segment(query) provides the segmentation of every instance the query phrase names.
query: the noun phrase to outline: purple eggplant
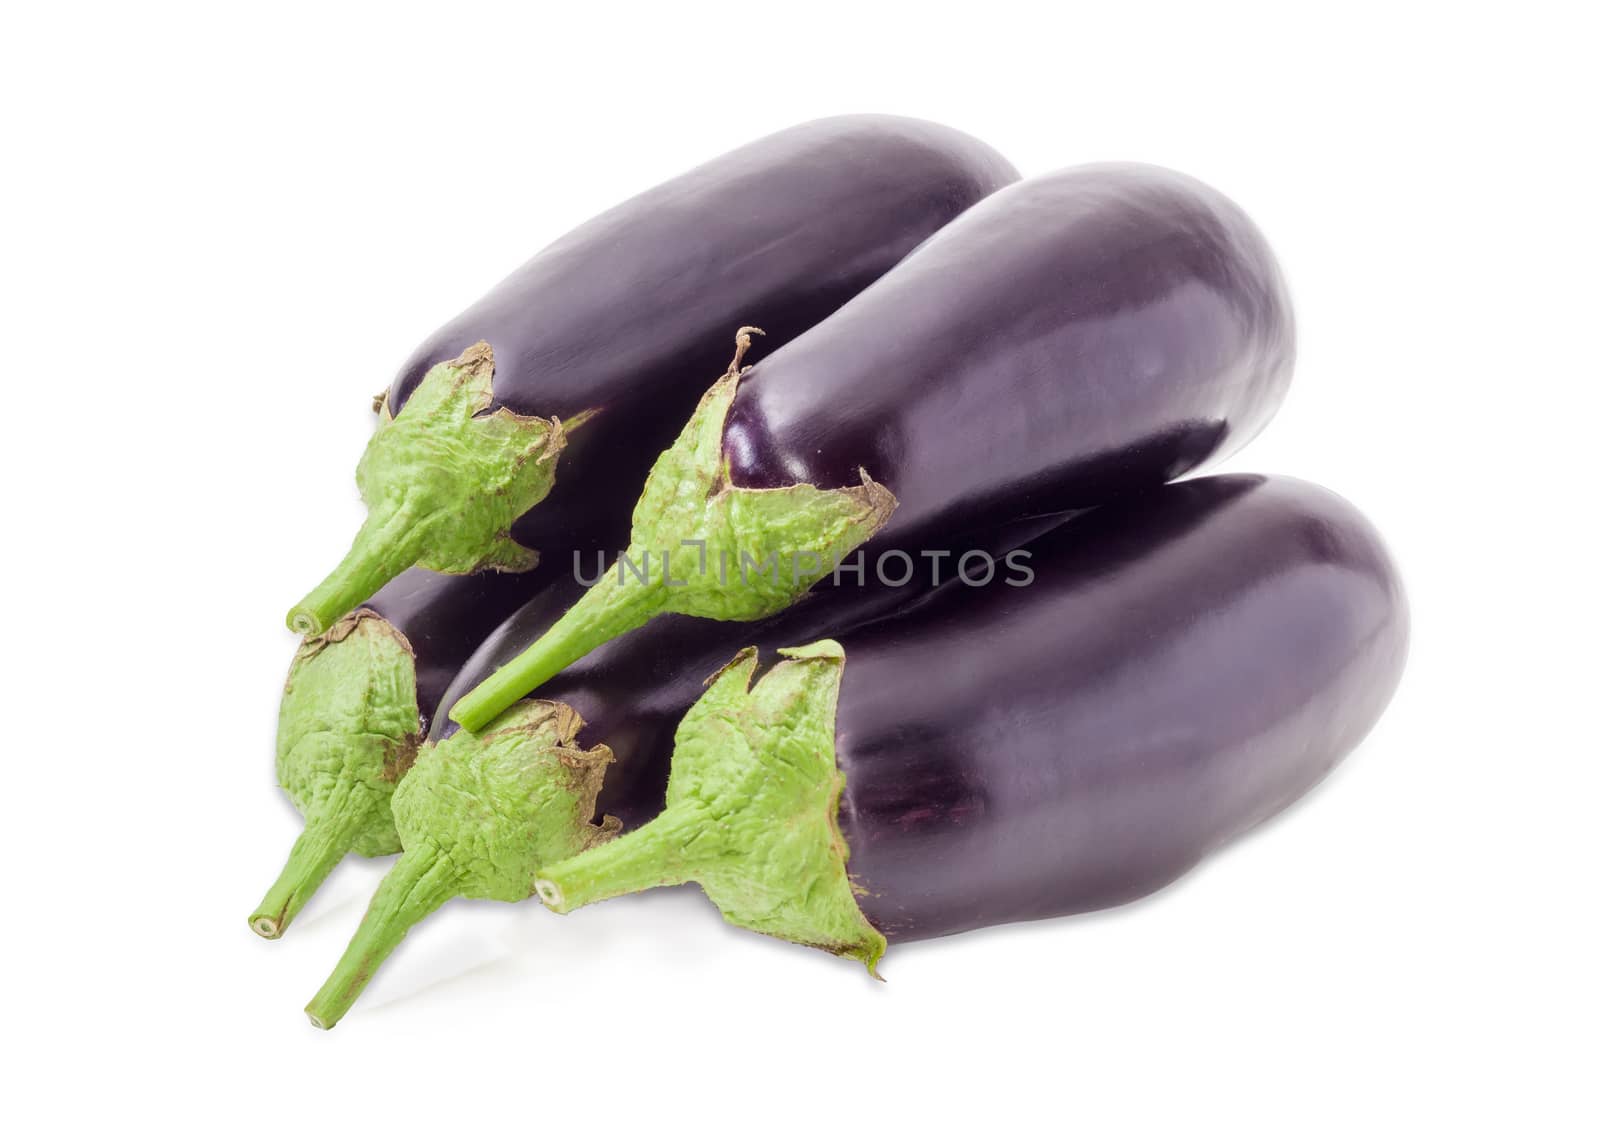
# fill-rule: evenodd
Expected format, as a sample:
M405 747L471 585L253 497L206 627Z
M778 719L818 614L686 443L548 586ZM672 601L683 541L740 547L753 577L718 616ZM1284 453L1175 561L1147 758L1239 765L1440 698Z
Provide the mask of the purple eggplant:
M1028 575L1027 542L1075 515L1067 512L966 532L946 544L951 557L924 559L906 580L863 572L857 581L822 584L793 607L755 625L676 616L664 617L589 654L547 684L543 699L521 701L477 734L461 731L442 710L558 618L584 591L575 577L550 586L502 624L465 664L444 697L414 771L394 788L393 816L405 853L386 877L349 948L307 1011L320 1027L332 1027L352 1005L377 967L416 922L452 896L521 900L533 895L533 873L538 866L611 837L622 824L644 824L663 810L675 728L731 652L751 642L775 649L838 633L905 611L963 579L958 564L965 557L971 581L1002 581ZM579 750L574 742L580 727L591 749Z
M1016 175L1005 159L975 139L929 122L881 116L828 118L789 129L718 158L606 212L552 244L427 340L408 360L379 404L379 425L356 474L370 513L345 560L288 615L291 629L317 636L411 565L448 573L529 570L541 551L562 550L599 530L623 536L627 510L654 459L724 362L731 331L742 323L756 323L780 343L830 315L956 215Z
M598 798L598 812L632 827L660 814L664 801L675 727L702 692L705 681L725 664L730 653L750 644L770 650L803 644L818 637L839 635L917 605L953 584L1015 580L1028 574L1028 543L1073 516L1069 510L1013 521L991 529L963 529L934 557L918 559L909 572L892 571L886 579L864 566L859 574L820 583L794 606L756 624L666 615L589 653L545 684L540 697L571 707L583 719L585 740L608 746L614 756ZM551 585L505 621L464 663L440 702L427 738L432 744L455 736L460 726L448 717L447 709L548 629L584 592L580 583L570 578ZM969 580L957 568L966 558Z
M839 557L868 541L874 555L938 546L955 527L1029 514L1040 504L1086 508L1170 480L1245 444L1271 417L1288 386L1294 350L1292 313L1280 272L1260 233L1234 204L1201 183L1168 170L1138 165L1099 165L1063 171L1003 188L949 224L834 316L746 370L735 367L708 391L675 445L658 459L634 513L630 546L605 578L549 632L452 709L453 718L474 729L593 647L663 612L748 621L787 606Z
M1032 584L950 588L913 611L796 651L756 680L757 654L746 649L718 676L679 726L665 813L633 833L549 865L538 874L538 894L558 911L653 886L698 881L732 922L874 964L889 942L1120 905L1169 884L1212 851L1296 800L1328 773L1369 732L1395 690L1406 656L1409 618L1398 575L1371 525L1342 498L1286 478L1228 476L1191 481L1091 513L1029 543Z
M1231 475L1167 486L1018 537L1004 569L926 588L897 606L883 589L845 603L827 583L795 607L753 627L668 616L599 649L550 682L546 699L520 701L476 736L441 718L395 797L407 852L385 879L347 952L307 1011L320 1027L335 1024L410 926L452 895L519 900L534 888L557 910L656 885L699 881L734 922L875 963L887 942L1109 906L1152 891L1307 790L1366 734L1393 691L1406 653L1407 611L1393 567L1369 524L1334 494L1293 480ZM561 609L548 592L493 638L461 680ZM788 654L750 689L758 657L748 649L718 674L731 636ZM852 623L836 640L782 651L813 628ZM666 804L664 815L616 841L617 817L647 817ZM654 777L671 753L673 775L663 795Z
M629 506L654 457L726 357L730 327L758 316L771 343L782 344L834 311L950 218L1016 174L988 146L940 126L903 118L864 116L818 120L737 150L607 212L546 249L426 342L408 361L379 406L380 424L357 475L371 512L356 545L341 567L290 616L292 628L312 634L293 662L279 721L277 774L308 822L279 878L250 919L258 933L276 938L345 852L388 853L399 847L388 800L448 682L498 623L562 574L574 552L616 544L626 533ZM536 547L556 563L535 571ZM550 486L557 455L563 464L558 484Z

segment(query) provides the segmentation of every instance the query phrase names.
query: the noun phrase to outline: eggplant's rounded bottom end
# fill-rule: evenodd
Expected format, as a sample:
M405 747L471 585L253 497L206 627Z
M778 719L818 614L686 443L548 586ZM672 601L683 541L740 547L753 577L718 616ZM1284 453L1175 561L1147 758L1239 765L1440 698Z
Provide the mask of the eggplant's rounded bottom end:
M250 917L250 926L253 932L262 937L270 940L280 938L283 932L277 920L269 916L261 915Z
M558 885L547 879L537 879L534 885L536 893L541 901L552 910L561 911L564 902L564 898Z

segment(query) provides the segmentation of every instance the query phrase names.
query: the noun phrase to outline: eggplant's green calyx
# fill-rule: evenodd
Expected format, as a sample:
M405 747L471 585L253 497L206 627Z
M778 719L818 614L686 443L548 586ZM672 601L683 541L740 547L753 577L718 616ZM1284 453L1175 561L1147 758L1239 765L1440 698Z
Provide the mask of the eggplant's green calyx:
M835 641L822 641L803 648L779 651L786 658L750 687L757 662L755 649L745 650L713 680L678 728L665 812L653 822L613 842L541 869L535 888L546 905L563 913L592 902L655 886L698 882L730 923L862 961L874 974L887 942L862 913L845 867L849 851L836 822L843 779L834 756L835 716L845 653Z
M882 527L897 506L893 494L862 471L860 486L822 490L806 483L772 490L734 486L722 450L723 429L744 370L737 366L752 330L742 329L734 364L706 393L676 442L656 461L633 513L630 546L592 588L534 645L486 679L452 708L450 718L473 730L590 651L664 612L726 621L755 621L787 607Z
M326 634L303 642L291 666L280 709L277 746L277 780L306 821L279 878L250 917L251 929L266 938L278 938L333 868L351 850L370 857L395 852L401 846L390 810L390 799L420 740L414 653L406 638L383 618L365 608L341 619Z
M333 973L306 1010L314 1025L330 1029L352 1005L378 966L417 922L455 896L515 901L530 898L537 869L617 836L621 826L614 817L593 825L596 797L613 754L603 744L584 751L574 741L583 722L569 706L545 701L524 701L476 735L463 731L438 744L424 747L393 795L392 808L399 839L405 851L379 887L358 930Z
M603 744L584 751L574 742L583 722L570 706L548 701L524 701L477 734L461 731L422 752L394 795L393 810L402 845L407 848L429 841L452 859L459 877L456 895L516 902L532 896L533 873L542 864L574 854L617 834L621 825L613 818L598 827L592 823L597 795L613 755Z
M508 533L513 523L549 493L567 429L581 421L518 415L503 407L491 412L494 359L489 344L480 341L449 363L440 363L428 371L397 416L384 401L378 404L378 426L358 465L356 479L369 514L344 560L319 586L288 613L289 628L306 635L318 634L406 569L417 565L443 573L462 574L487 569L526 571L537 564L537 553L517 544Z

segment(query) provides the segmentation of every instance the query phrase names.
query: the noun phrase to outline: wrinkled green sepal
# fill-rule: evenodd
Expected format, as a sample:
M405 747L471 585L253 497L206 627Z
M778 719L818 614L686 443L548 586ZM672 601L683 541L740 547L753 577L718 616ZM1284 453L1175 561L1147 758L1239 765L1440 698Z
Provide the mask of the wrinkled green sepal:
M356 480L369 514L345 560L287 616L291 630L319 634L336 617L351 610L409 567L420 566L443 573L462 574L487 569L522 571L536 566L538 554L516 543L508 534L513 523L548 494L565 437L562 421L516 414L503 407L492 412L494 360L488 344L480 342L450 362L429 369L398 415L379 403L377 427L357 467Z
M424 747L395 792L392 805L397 831L406 851L382 882L344 956L306 1010L316 1027L331 1028L353 1004L378 967L417 922L455 896L520 902L532 895L536 869L616 836L621 827L614 817L593 825L596 796L613 755L604 745L583 751L574 741L582 721L567 705L527 700L476 735L463 731L436 745Z
M401 843L408 849L425 841L448 856L458 876L457 895L517 902L532 896L534 872L541 864L564 858L616 835L621 825L612 818L600 827L592 824L596 797L613 754L604 744L584 751L574 741L583 721L569 706L547 701L523 701L478 733L460 731L436 745L425 747L395 793L392 808Z
M328 633L302 643L291 666L280 708L277 749L277 779L307 823L279 879L250 918L251 928L265 937L278 938L330 871L350 851L370 856L396 852L400 845L389 802L420 738L414 654L405 637L378 615L363 609L340 620Z
M750 489L733 485L722 451L722 433L743 372L730 370L707 392L678 441L655 464L635 508L627 556L633 567L620 564L598 584L637 582L644 562L649 568L642 581L661 587L664 611L720 620L755 620L784 609L831 570L833 563L859 547L885 524L897 506L893 494L862 471L860 486L824 490L805 483L777 489Z
M827 641L783 652L786 658L751 687L758 657L748 649L713 679L678 728L665 811L658 820L626 837L540 871L538 889L546 904L564 912L589 902L653 886L698 882L732 924L862 961L873 973L887 943L861 911L847 872L848 848L837 825L837 807L844 780L834 757L835 715L845 653L836 642Z
M489 676L451 709L450 718L473 730L590 651L664 612L726 621L758 620L788 606L885 525L897 505L894 495L861 471L861 485L825 490L805 483L775 490L736 487L722 454L723 429L743 371L734 367L708 390L674 445L656 461L633 513L631 541L622 558L535 644Z

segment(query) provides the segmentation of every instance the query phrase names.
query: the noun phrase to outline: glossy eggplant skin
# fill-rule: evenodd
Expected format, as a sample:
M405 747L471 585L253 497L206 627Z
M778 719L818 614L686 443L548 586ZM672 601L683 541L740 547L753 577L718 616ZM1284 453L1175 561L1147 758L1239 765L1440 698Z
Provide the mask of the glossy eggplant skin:
M1347 502L1321 488L1289 479L1232 475L1168 485L1130 503L1097 510L1031 542L1033 584L952 590L910 614L842 637L847 655L837 716L836 754L845 780L838 821L850 848L848 869L866 917L892 942L1120 905L1170 883L1210 852L1303 795L1364 737L1396 689L1406 654L1409 616L1396 572L1373 528Z
M1279 268L1257 228L1229 199L1189 177L1150 165L1089 165L1023 181L998 191L934 235L885 277L821 325L755 364L742 382L725 426L723 446L735 484L766 489L802 482L830 488L857 484L861 468L894 493L900 506L873 544L876 551L917 544L982 512L989 520L1028 513L1039 501L1085 507L1170 480L1243 444L1267 422L1285 393L1293 365L1295 326Z
M587 411L598 412L569 434L551 492L512 527L515 539L542 552L596 537L610 548L626 540L630 507L655 457L671 442L703 391L726 366L740 325L760 326L774 348L828 317L956 215L1017 176L1005 158L972 137L930 122L893 116L857 115L822 119L779 132L697 167L590 220L546 248L422 344L401 369L389 392L389 407L398 413L429 367L450 361L481 339L495 352L494 404L519 413L572 420Z
M543 554L532 573L443 575L414 567L364 603L406 635L416 653L419 703L425 726L462 664L502 620L547 587L570 588L571 555L612 547L626 539L631 506L654 458L669 444L701 393L727 364L737 327L748 322L764 328L762 347L778 347L831 314L961 211L1017 175L990 147L953 129L909 118L865 115L823 119L778 133L727 154L607 211L552 244L427 340L403 366L388 395L397 414L427 370L485 339L495 352L494 402L519 413L572 418L588 410L600 412L570 434L551 493L513 526L513 537Z
M607 744L615 756L598 799L597 816L616 815L627 830L644 824L662 812L677 725L704 690L705 682L745 645L756 645L767 663L776 662L778 648L802 645L822 637L841 636L867 623L903 613L962 581L948 562L937 577L930 567L919 567L903 586L898 571L885 583L873 571L823 580L795 605L761 622L729 622L675 615L663 616L594 650L542 686L534 695L570 705L584 719L583 745ZM570 575L546 588L500 625L466 661L436 707L428 739L437 743L460 729L446 714L454 703L541 634L584 592ZM957 559L965 551L982 551L997 561L996 582L1017 571L1007 565L1007 555L1075 516L1070 512L1055 512L993 528L965 530L942 544ZM599 573L592 554L581 566L585 575Z

